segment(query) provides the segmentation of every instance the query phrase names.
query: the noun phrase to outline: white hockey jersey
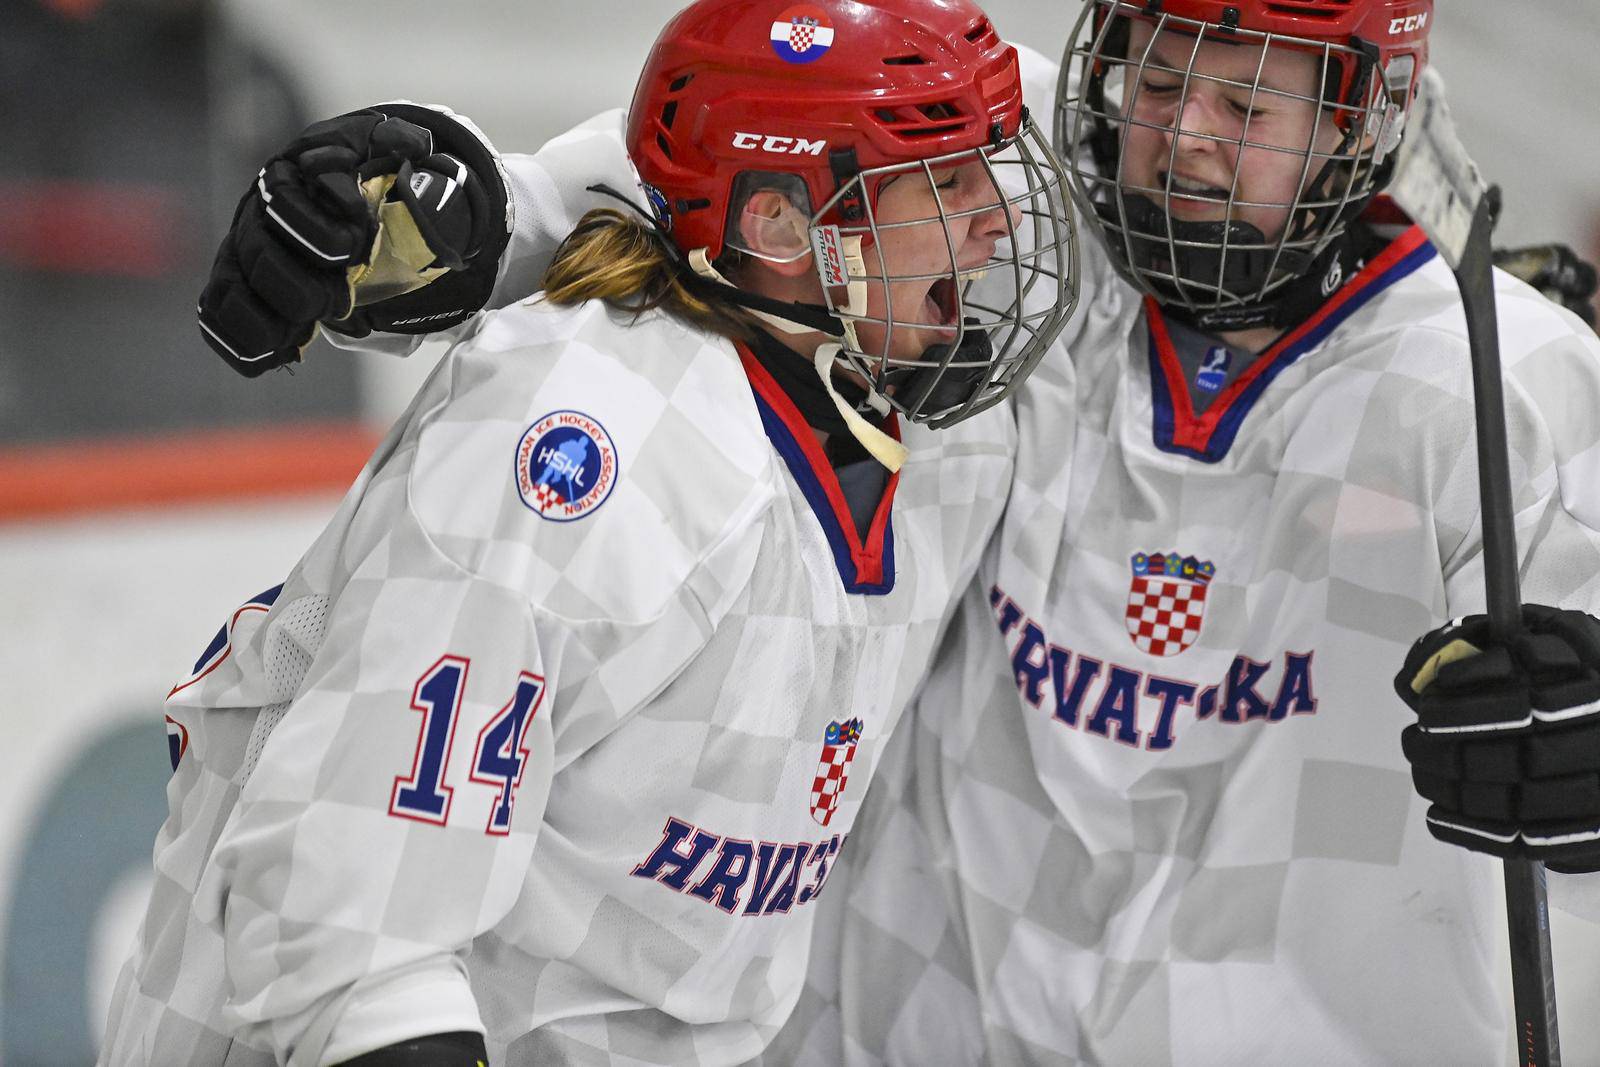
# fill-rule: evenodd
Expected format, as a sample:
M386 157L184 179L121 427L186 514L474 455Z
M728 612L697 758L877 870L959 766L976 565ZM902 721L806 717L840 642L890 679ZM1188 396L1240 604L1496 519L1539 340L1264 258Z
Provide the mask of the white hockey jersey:
M1171 345L1159 312L1111 274L1095 248L1099 291L1073 344L1074 366L1044 365L1019 394L1019 462L1005 518L918 704L864 810L831 912L821 920L809 992L769 1056L775 1063L1215 1064L1496 1064L1510 1049L1509 1001L1495 972L1499 863L1431 839L1398 740L1411 715L1390 687L1410 641L1451 617L1482 609L1483 585L1468 346L1454 277L1416 229L1401 233L1308 322L1258 358L1202 412ZM1523 599L1600 612L1600 344L1583 324L1509 276L1496 275ZM1600 889L1595 877L1552 878L1552 902Z
M863 538L812 433L753 357L656 312L635 319L595 303L567 310L532 301L481 317L438 366L320 537L282 586L243 605L167 701L175 769L155 858L156 884L134 955L118 980L103 1064L326 1064L424 1032L486 1029L493 1063L729 1064L757 1055L800 993L812 916L878 758L999 515L1009 481L1015 429L1005 408L940 433L907 427L910 454Z

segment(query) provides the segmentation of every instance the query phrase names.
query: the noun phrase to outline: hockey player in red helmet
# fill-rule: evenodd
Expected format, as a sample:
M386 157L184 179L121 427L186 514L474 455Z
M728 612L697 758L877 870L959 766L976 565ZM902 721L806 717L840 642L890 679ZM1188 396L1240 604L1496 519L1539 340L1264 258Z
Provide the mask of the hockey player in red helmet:
M1016 54L967 0L790 5L776 0L697 0L662 31L635 96L624 160L554 256L540 294L472 319L445 302L485 296L512 228L496 160L456 122L434 137L404 117L442 118L404 104L319 123L266 168L244 200L200 306L207 338L245 364L298 350L310 331L246 344L275 325L263 296L313 309L339 331L464 319L450 348L320 537L282 584L246 603L167 699L181 736L145 925L115 994L102 1063L183 1064L353 1063L363 1067L610 1062L735 1065L759 1056L798 998L819 900L873 772L1005 501L1015 433L1008 408L983 411L1020 384L1068 315L1075 290L1065 178L1022 105ZM488 249L484 275L460 268Z
M627 148L660 220L701 278L724 283L716 262L757 260L786 280L779 329L790 336L797 325L832 336L836 358L910 419L943 426L996 403L1036 364L1072 306L1074 234L1050 208L1058 185L1051 152L1023 108L1016 53L974 7L884 4L792 9L774 21L768 5L755 3L714 10L691 6L667 28L638 84L628 117ZM728 57L727 38L766 32L771 55ZM998 286L974 284L994 268L1012 276ZM810 98L804 110L784 105L797 97Z
M1502 942L1499 856L1544 860L1554 909L1600 919L1600 418L1600 342L1585 324L1504 273L1495 276L1522 591L1527 634L1496 648L1486 625L1469 345L1457 280L1426 239L1382 194L1416 98L1435 12L1416 0L1089 0L1066 50L1057 127L1085 227L1085 313L1069 329L1070 365L1047 360L1019 394L1017 469L1005 517L851 843L848 899L819 957L838 961L816 977L771 1053L775 1062L979 1063L1208 1064L1504 1063L1514 1044Z
M1075 189L1093 210L1092 225L1122 276L1209 332L1293 326L1328 294L1314 292L1336 269L1350 227L1388 180L1413 94L1426 63L1432 0L1386 0L1377 3L1184 0L1154 6L1108 0L1086 4L1064 64L1078 79L1063 83L1057 114L1057 140L1070 147Z

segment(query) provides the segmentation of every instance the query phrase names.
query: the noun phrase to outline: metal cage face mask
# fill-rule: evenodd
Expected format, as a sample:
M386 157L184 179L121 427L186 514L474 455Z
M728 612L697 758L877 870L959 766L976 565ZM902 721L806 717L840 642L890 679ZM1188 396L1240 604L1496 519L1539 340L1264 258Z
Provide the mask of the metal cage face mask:
M844 183L810 220L809 234L828 309L845 327L833 359L860 375L874 391L909 420L941 428L982 411L1012 393L1037 364L1076 306L1078 290L1077 238L1065 173L1044 137L1025 114L1015 137L995 137L990 145L918 161L863 170ZM927 211L909 219L885 211L889 186L917 182L913 190L895 189L896 199L926 199ZM907 331L917 331L922 345L915 356L903 353ZM822 224L830 214L842 224Z
M1069 39L1056 109L1056 137L1069 169L1074 194L1122 276L1166 306L1187 309L1204 325L1220 328L1271 301L1285 285L1306 274L1387 179L1384 163L1399 142L1414 60L1397 56L1380 75L1376 49L1269 33L1172 16L1146 5L1112 0L1089 0Z

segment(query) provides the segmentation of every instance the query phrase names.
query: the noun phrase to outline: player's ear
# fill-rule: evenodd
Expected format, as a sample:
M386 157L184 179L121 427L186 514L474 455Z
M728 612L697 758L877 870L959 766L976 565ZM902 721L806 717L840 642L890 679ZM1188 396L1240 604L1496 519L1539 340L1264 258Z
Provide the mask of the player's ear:
M740 213L738 221L739 233L744 246L766 262L767 266L779 273L794 276L812 271L808 231L809 219L784 193L774 190L759 190L750 196Z

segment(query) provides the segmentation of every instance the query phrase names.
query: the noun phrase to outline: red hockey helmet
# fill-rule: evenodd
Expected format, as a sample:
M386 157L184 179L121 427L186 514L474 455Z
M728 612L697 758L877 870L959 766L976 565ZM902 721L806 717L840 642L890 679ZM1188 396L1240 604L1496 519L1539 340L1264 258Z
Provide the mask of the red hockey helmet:
M1320 271L1349 224L1387 181L1406 113L1425 65L1434 0L1089 0L1069 40L1057 102L1056 140L1072 175L1074 189L1121 274L1165 305L1189 312L1202 327L1221 330L1272 323L1291 286ZM1294 157L1301 177L1288 194L1269 200L1243 187L1243 160L1251 153ZM1185 181L1179 145L1208 141L1232 154L1232 182ZM1283 50L1309 55L1316 83L1292 93L1262 74L1272 55ZM1267 133L1259 109L1302 103L1315 113L1298 142ZM1186 116L1192 102L1213 89L1227 95L1239 121L1201 130ZM1168 136L1170 161L1154 170L1130 162L1129 144L1147 129ZM1220 74L1214 68L1219 44L1257 62ZM1281 218L1275 232L1249 220Z
M703 264L740 245L737 213L753 186L779 187L808 215L811 246L788 261L815 254L828 312L843 328L841 359L884 394L898 371L939 366L915 391L901 385L888 400L914 420L943 424L990 405L1033 366L1076 302L1075 251L1064 172L1023 106L1017 52L1000 38L987 16L969 0L697 0L664 28L639 79L627 121L627 146L659 222L691 260ZM1010 292L995 295L993 278L978 298L971 287L985 271L949 263L945 288L959 338L920 362L890 358L887 339L879 352L862 352L853 326L867 320L892 330L918 327L907 314L866 315L862 294L868 281L898 280L863 250L878 242L876 199L885 182L912 173L933 184L931 167L954 166L980 160L994 193L989 207L1006 206L1009 233L988 266L1010 276ZM921 222L947 222L961 212L946 209L935 193L938 211ZM1002 331L1006 342L981 350L969 342Z

